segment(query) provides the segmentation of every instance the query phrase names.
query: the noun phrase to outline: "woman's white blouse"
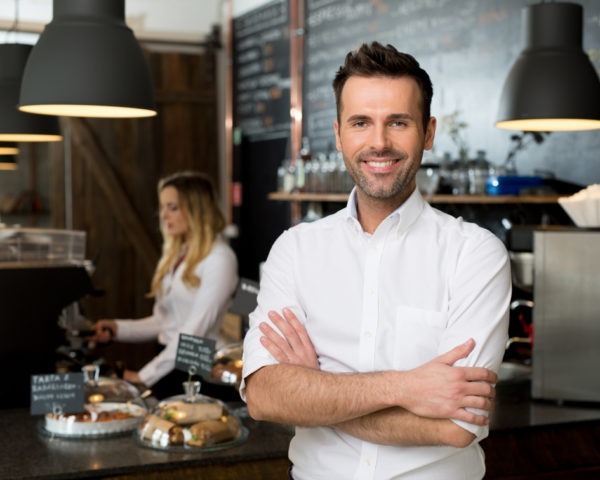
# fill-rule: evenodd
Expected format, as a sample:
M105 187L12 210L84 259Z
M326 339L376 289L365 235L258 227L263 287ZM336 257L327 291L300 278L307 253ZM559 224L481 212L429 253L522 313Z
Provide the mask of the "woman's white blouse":
M217 342L217 349L220 345L219 332L223 317L227 310L238 282L237 261L234 251L220 238L215 243L209 255L196 266L195 272L201 280L199 288L190 288L184 284L181 277L185 267L184 263L164 278L161 295L156 297L152 316L137 320L117 320L117 340L127 342L140 342L158 339L159 343L165 345L165 349L142 368L138 373L143 383L150 386L154 384L174 368L175 360L180 333L213 339Z

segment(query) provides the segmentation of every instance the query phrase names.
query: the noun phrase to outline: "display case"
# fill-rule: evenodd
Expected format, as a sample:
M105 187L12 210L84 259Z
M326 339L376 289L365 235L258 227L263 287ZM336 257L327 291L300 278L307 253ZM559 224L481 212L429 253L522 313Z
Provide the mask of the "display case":
M49 434L63 437L76 438L93 438L111 436L131 432L142 422L148 411L145 403L136 387L122 379L99 376L99 367L95 365L88 365L83 367L84 379L83 389L84 397L84 408L78 412L64 412L59 410L46 414L44 419L43 432Z
M85 259L85 249L86 235L84 231L32 228L0 228L0 263L21 263L25 262L59 264L82 264Z

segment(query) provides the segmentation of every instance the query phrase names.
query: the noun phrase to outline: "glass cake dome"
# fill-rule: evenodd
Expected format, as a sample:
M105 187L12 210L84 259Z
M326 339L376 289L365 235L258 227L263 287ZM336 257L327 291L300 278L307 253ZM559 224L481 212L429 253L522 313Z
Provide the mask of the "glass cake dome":
M243 350L243 346L242 342L236 342L224 346L215 353L209 381L215 383L232 386L238 388L241 381L243 362L242 358Z
M81 412L73 413L66 413L58 409L51 413L46 414L44 426L47 433L72 437L93 437L120 434L133 431L141 423L149 411L137 388L131 384L121 379L99 376L99 367L95 365L87 365L82 368L84 379L83 391L84 397L84 407Z
M200 394L200 381L188 381L183 383L185 393L165 399L159 403L137 428L139 442L144 446L161 450L178 451L208 451L221 449L239 445L247 439L248 433L237 416L230 410L226 404L217 399Z

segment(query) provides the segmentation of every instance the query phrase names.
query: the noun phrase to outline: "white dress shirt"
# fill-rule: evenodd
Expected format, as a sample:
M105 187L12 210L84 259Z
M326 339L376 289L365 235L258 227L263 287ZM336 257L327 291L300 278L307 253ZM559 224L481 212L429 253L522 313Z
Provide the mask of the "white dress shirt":
M250 328L244 343L244 378L260 368L277 362L260 343L259 321L268 321L267 312L289 306L304 324L316 350L322 370L340 373L414 369L471 338L476 340L475 350L459 365L482 366L497 371L502 359L507 338L511 280L507 251L501 241L487 230L433 209L416 190L403 205L385 219L372 235L366 234L357 220L354 191L345 209L316 222L295 226L282 234L273 246L263 270L257 308L250 316ZM447 446L415 447L383 446L364 441L331 427L297 428L289 450L295 480L380 479L472 480L483 477L485 469L483 453L477 442L488 435L488 428L455 421L478 437L471 445L461 449ZM242 382L240 392L245 399L245 386Z
M117 320L117 340L127 342L139 342L157 340L166 347L139 371L140 378L144 384L151 386L171 371L174 367L179 337L180 333L213 339L217 342L217 349L221 346L219 332L224 314L229 306L238 281L236 255L223 239L218 239L207 257L196 265L195 272L201 280L199 288L189 288L181 279L186 264L181 264L163 279L161 294L156 297L152 316L137 320Z

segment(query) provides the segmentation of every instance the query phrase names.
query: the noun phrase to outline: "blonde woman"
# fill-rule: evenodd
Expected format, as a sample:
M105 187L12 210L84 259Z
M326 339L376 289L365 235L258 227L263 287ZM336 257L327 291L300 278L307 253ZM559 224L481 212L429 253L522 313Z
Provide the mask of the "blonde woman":
M213 184L207 176L196 172L181 172L162 179L158 186L160 213L160 225L163 238L162 254L155 271L149 295L155 299L152 316L136 320L127 319L99 320L94 326L95 333L93 340L103 343L113 340L124 342L142 342L158 340L158 354L138 371L125 370L124 379L130 382L150 386L157 399L183 393L181 382L187 378L187 374L174 370L176 352L180 333L214 339L220 347L219 334L222 319L229 305L238 281L236 256L222 237L225 221L219 208ZM203 384L202 392L207 393Z

